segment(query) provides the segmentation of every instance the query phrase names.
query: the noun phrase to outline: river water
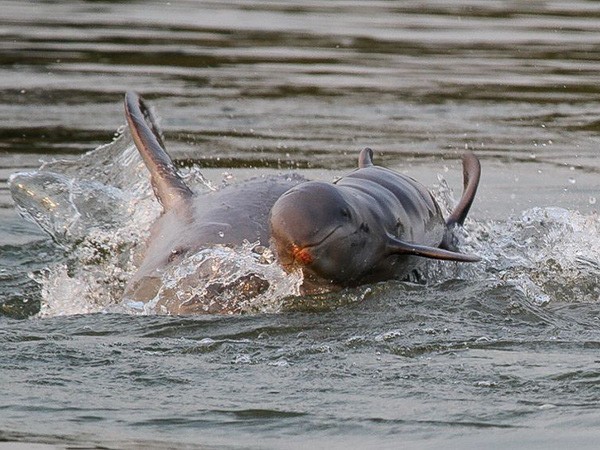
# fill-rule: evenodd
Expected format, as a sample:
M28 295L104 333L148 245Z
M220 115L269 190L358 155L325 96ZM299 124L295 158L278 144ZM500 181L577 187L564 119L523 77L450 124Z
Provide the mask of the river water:
M0 258L0 449L20 442L47 448L83 447L120 448L440 448L595 448L600 437L600 158L600 3L588 1L270 1L3 1L0 26ZM120 252L138 244L158 208L127 136L80 159L80 155L110 142L124 123L122 97L127 89L143 93L160 117L169 151L192 181L200 171L214 183L232 183L252 175L296 171L310 178L331 180L354 168L359 150L372 146L377 163L411 175L430 187L445 208L460 195L460 155L466 148L478 154L483 168L481 186L462 237L463 247L484 257L477 265L429 264L425 284L389 282L312 298L298 298L276 293L248 314L178 317L139 313L117 304L127 270L118 266ZM66 207L38 217L54 239L18 214L6 183L11 173L36 171L41 160L77 160L50 164ZM135 210L123 210L123 194L137 201Z

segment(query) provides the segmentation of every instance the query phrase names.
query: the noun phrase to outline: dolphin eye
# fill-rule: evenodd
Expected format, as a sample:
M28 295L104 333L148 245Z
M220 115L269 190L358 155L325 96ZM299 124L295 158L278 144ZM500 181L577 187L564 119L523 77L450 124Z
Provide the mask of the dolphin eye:
M183 248L174 248L169 255L168 260L169 263L174 261L187 253L189 249Z
M347 208L342 208L340 212L342 217L346 218L350 218L351 217L351 213L349 209Z
M396 224L397 230L397 236L403 236L404 234L404 230L405 228L402 222L398 219Z
M360 228L363 232L368 233L369 233L370 229L367 223L362 223L360 226Z

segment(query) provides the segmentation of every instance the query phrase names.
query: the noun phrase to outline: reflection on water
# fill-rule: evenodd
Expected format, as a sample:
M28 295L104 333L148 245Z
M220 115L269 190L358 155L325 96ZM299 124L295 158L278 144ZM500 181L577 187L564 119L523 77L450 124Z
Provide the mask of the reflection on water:
M118 104L124 90L134 89L146 94L169 119L165 128L179 140L174 152L181 156L221 158L222 165L310 159L316 165L336 166L343 151L350 151L368 143L388 154L454 154L467 144L490 158L528 157L532 152L544 161L563 162L569 155L584 158L595 150L586 133L597 130L597 114L600 31L600 7L591 2L572 2L568 8L559 2L471 2L454 5L443 2L413 3L373 2L363 5L350 2L183 2L162 3L114 2L51 3L39 8L38 2L7 1L4 5L1 84L3 142L9 149L39 153L77 151L101 143L122 121ZM597 163L586 160L581 164L598 169Z
M3 3L3 38L0 51L0 144L5 151L0 166L34 166L40 154L81 153L107 141L115 129L124 122L120 104L124 90L133 89L145 94L162 114L171 152L179 159L201 160L203 167L300 167L353 168L355 152L368 145L381 154L388 165L425 164L431 157L455 159L463 148L475 149L486 165L503 172L504 177L484 184L502 189L507 184L527 192L541 184L559 192L561 201L589 211L590 188L598 190L597 138L600 58L595 50L600 43L600 6L589 2L471 2L454 5L443 2L370 2L366 5L350 2L124 2L49 3L9 1ZM540 204L555 204L540 196L533 205L518 197L515 211ZM500 199L504 197L488 190L487 195ZM510 171L525 173L510 177Z
M12 321L39 308L40 292L35 281L47 276L46 267L70 257L36 229L17 218L5 184L0 190L1 377L10 387L0 397L0 439L112 447L192 445L263 446L396 446L399 437L417 446L478 448L482 442L592 446L597 428L598 260L599 139L600 3L587 1L339 1L75 1L3 0L0 27L0 178L39 166L38 159L80 154L110 140L124 121L121 101L125 90L137 90L150 100L163 120L169 150L185 167L197 163L213 180L248 175L250 166L272 171L293 169L327 180L355 166L357 152L366 145L374 148L378 163L409 174L433 187L440 172L454 189L460 185L459 153L472 148L482 160L483 176L467 243L486 255L486 265L472 273L444 273L444 282L420 286L393 282L328 298L309 299L294 312L230 318L179 319L106 315ZM85 288L96 294L119 290L119 274L96 268L85 272L91 281ZM57 282L55 299L77 305L85 296L72 296L72 285ZM119 181L147 187L142 173L130 178ZM112 162L99 159L86 176ZM65 279L78 280L66 269Z

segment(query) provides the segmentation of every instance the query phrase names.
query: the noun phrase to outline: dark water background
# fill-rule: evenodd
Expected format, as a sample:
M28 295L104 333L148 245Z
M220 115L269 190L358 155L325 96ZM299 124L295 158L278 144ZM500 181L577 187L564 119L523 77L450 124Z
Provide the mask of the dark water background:
M87 310L54 310L50 317L21 319L38 311L44 288L28 276L54 264L61 253L46 235L17 215L5 182L0 190L0 441L40 442L48 445L114 448L228 447L437 448L534 448L595 447L600 438L600 228L598 209L600 197L600 3L589 1L354 2L350 1L145 1L2 1L0 19L0 177L39 167L39 159L74 157L110 140L123 123L122 92L133 88L149 99L161 117L170 152L183 165L198 164L214 179L256 168L266 171L296 169L310 176L330 178L354 167L358 150L371 145L380 164L411 174L431 187L440 173L457 192L460 181L459 155L466 148L476 151L483 164L482 185L467 227L485 263L477 269L459 269L423 285L392 282L330 298L325 306L268 314L184 318L114 314L73 314ZM75 292L68 286L52 295L68 302Z

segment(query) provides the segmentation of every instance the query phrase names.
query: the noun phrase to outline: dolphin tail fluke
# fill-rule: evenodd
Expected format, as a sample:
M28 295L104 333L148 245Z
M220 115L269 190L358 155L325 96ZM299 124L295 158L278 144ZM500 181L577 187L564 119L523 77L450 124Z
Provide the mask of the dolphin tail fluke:
M150 172L152 185L157 198L166 211L183 201L187 201L193 194L180 177L172 161L167 153L156 121L150 109L141 98L135 92L127 92L125 96L125 115L135 144L145 164Z
M449 229L456 225L462 225L469 211L475 197L480 179L481 169L480 163L477 157L471 152L467 152L462 156L463 166L463 174L464 184L463 193L459 202L453 211L447 219L446 224Z

